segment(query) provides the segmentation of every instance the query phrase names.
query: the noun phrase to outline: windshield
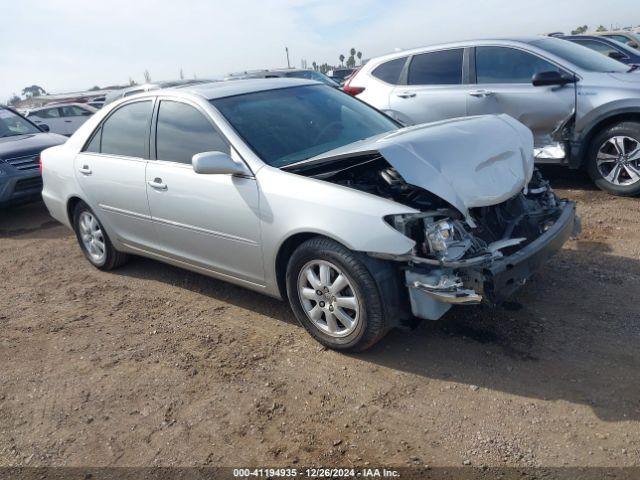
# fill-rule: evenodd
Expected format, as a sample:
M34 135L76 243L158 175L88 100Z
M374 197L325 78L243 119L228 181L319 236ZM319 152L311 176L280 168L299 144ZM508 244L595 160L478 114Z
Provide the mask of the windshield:
M9 110L0 108L0 137L6 137L26 134L41 133L41 131L33 124L22 117Z
M284 73L286 77L295 78L301 78L318 81L325 84L333 87L337 87L339 86L336 82L322 74L312 70L299 70L301 71L296 71Z
M289 165L312 157L345 145L399 128L396 123L379 112L348 95L335 89L320 85L303 86L264 91L211 100L212 104L219 110L245 141L265 163L278 167Z
M536 40L530 44L564 59L576 66L586 71L604 73L623 73L627 71L628 67L620 62L603 55L588 48L571 42L559 39L548 38Z

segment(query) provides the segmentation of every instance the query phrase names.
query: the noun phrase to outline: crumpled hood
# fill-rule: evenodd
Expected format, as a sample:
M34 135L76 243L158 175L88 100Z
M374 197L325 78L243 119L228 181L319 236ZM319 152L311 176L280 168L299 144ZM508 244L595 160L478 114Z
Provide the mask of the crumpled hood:
M494 205L505 201L524 189L531 178L534 166L533 151L533 137L531 131L521 123L506 115L487 115L455 119L409 127L351 144L326 153L311 160L345 157L354 154L379 152L400 174L406 182L429 191L447 201L469 219L469 208Z

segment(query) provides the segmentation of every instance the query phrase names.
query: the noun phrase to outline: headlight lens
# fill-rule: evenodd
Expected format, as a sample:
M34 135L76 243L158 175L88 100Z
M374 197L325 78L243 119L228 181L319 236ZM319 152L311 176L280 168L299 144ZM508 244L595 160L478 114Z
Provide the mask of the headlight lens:
M453 224L446 220L442 220L426 226L426 237L430 251L442 258L447 256L449 245L455 242L454 236L455 232L455 229Z

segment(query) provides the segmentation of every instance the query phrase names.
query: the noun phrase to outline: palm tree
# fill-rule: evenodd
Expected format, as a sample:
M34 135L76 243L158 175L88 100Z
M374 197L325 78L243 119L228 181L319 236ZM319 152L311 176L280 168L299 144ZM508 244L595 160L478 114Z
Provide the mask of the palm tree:
M318 67L316 61L313 61L312 64L313 70L316 71L318 70Z
M343 54L340 54L339 58L341 66L342 64L343 66L343 64L345 57Z
M360 51L358 51L356 55L360 63L361 65L362 63L362 52Z
M352 47L350 50L350 54L351 56L355 56L356 55L356 51L355 48Z

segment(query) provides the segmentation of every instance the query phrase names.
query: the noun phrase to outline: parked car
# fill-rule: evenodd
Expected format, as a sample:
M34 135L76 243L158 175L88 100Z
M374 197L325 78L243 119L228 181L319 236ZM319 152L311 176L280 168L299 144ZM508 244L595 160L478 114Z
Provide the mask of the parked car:
M356 68L337 68L327 72L327 76L336 82L342 85L346 80L349 77L356 71Z
M46 132L47 126L43 124L40 128L11 108L0 106L0 208L27 202L39 198L42 187L42 182L39 170L39 158L41 151L46 148L64 143L68 139L59 135Z
M640 34L630 31L610 31L605 32L596 32L592 33L592 35L605 37L619 42L624 44L632 48L636 49L640 49Z
M268 70L260 70L241 72L231 74L224 79L227 80L252 79L259 78L299 78L317 81L336 88L339 88L339 84L325 75L314 70L304 69L272 69Z
M62 135L69 136L75 132L87 119L98 110L88 104L74 103L60 105L52 106L46 106L29 110L27 117L37 125L43 124L47 124L51 132Z
M564 36L558 37L588 48L628 65L636 65L640 66L640 51L627 46L615 40L601 36L579 35L573 36Z
M546 37L532 37L512 40L488 40L452 43L396 53L371 60L345 84L344 90L379 109L405 124L416 124L456 117L493 113L506 113L519 120L534 132L536 162L567 165L571 168L585 168L598 187L616 195L636 195L640 193L640 74L624 64L562 39Z
M186 79L184 80L177 80L163 81L138 85L133 86L121 89L113 90L106 94L102 106L109 104L119 99L146 92L160 89L178 87L211 82L211 80L205 79Z
M574 203L557 198L533 166L531 131L507 115L475 117L406 128L366 104L325 85L297 78L227 82L152 92L105 107L78 130L65 145L46 150L42 156L44 184L43 197L51 215L76 231L79 245L91 265L106 271L124 264L128 254L143 255L238 284L277 298L287 298L298 320L318 341L331 348L361 350L373 344L399 323L416 317L433 320L441 317L453 304L495 303L509 296L578 229Z

